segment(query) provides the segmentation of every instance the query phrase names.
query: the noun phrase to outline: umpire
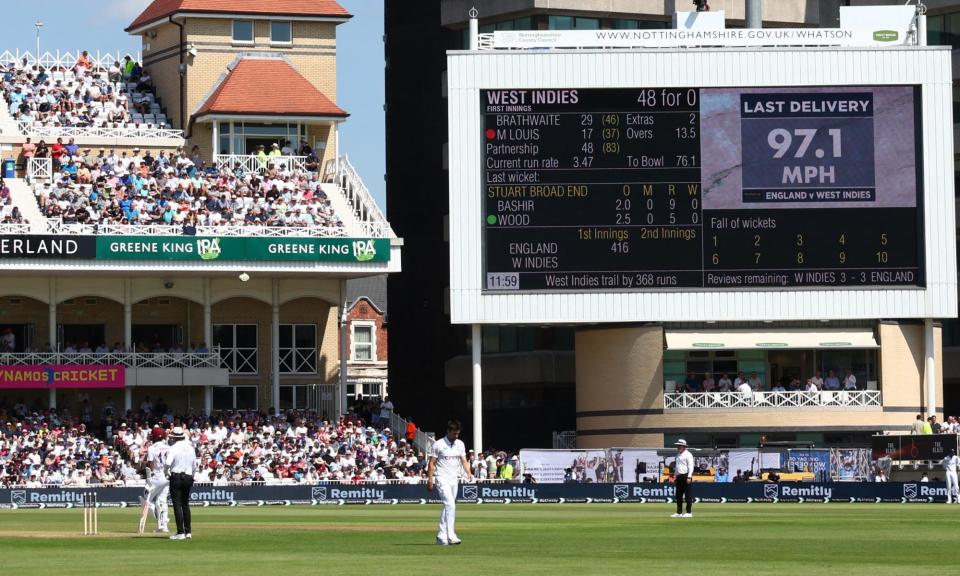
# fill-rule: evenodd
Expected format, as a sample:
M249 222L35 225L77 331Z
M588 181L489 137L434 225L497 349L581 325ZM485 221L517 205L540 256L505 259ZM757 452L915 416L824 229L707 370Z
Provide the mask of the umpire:
M190 492L194 481L193 477L196 459L195 451L191 443L185 439L185 434L182 427L176 426L170 434L170 449L167 454L166 467L170 483L170 489L177 529L177 534L170 536L170 540L178 540L191 539L191 514L189 506Z
M695 467L695 461L692 455L687 449L687 442L683 439L679 439L675 444L678 451L674 465L675 485L675 495L677 511L672 517L679 518L692 518L692 488L691 483L693 474ZM685 497L686 502L685 513L683 511L683 503Z

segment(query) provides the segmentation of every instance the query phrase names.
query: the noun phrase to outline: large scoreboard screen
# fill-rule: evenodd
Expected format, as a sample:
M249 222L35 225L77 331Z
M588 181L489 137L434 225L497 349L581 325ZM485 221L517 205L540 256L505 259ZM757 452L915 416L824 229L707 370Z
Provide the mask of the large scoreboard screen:
M854 86L848 87L748 88L515 89L481 90L485 291L511 291L781 288L924 287L919 86Z

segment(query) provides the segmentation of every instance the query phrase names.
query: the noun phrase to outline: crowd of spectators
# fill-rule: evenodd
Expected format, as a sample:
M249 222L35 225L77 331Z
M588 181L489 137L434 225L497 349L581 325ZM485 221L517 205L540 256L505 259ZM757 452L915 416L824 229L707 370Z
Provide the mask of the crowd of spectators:
M136 466L144 456L151 427L146 422L159 420L162 426L183 425L198 454L196 481L223 484L231 482L280 484L331 481L365 482L390 480L414 483L420 482L425 471L426 462L424 454L386 427L378 429L368 425L361 419L350 416L330 421L312 412L292 410L279 418L255 411L218 412L211 417L170 418L168 414L154 418L141 407L141 411L147 418L134 417L122 422L117 433L116 442Z
M136 471L115 448L93 434L81 416L74 416L67 410L51 410L31 413L21 400L8 409L0 405L0 487L19 485L30 487L41 487L47 485L58 485L80 487L92 485L120 485L139 482Z
M19 208L13 205L9 187L5 183L4 179L0 176L0 224L11 224L9 223L19 224L26 223L20 212Z
M135 148L131 155L100 149L98 155L88 148L81 150L72 139L65 146L59 138L54 156L55 181L37 187L36 192L42 213L47 217L61 219L64 223L94 224L171 225L181 227L184 234L196 234L196 226L342 227L343 223L333 210L330 200L321 188L321 180L317 172L299 171L268 161L262 171L248 171L240 165L218 169L206 166L196 146L190 153L180 148L174 154L161 151L155 156ZM37 149L47 146L41 141Z
M676 392L739 392L743 394L766 390L774 392L797 391L813 392L822 391L855 391L859 389L856 377L851 370L847 370L842 380L832 368L824 379L820 370L816 370L815 374L802 383L799 374L786 375L767 389L756 371L752 372L747 376L744 371L738 371L732 380L729 373L723 373L716 379L711 372L706 372L702 376L691 371L683 382L678 382L676 386Z
M117 61L107 68L97 67L87 51L83 51L72 68L59 65L49 67L28 61L0 63L3 93L11 116L16 120L29 123L35 127L159 128L169 126L156 98L153 83L149 74L128 53L122 62Z
M278 417L256 410L218 411L209 416L197 414L177 416L160 397L153 402L148 396L133 410L121 415L112 400L106 401L95 428L89 400L82 399L76 416L68 410L44 410L36 403L30 407L21 399L14 402L0 401L0 487L19 485L30 487L59 484L70 486L105 485L139 485L144 482L140 473L152 430L156 425L166 430L183 425L198 454L196 481L203 483L286 484L326 482L393 482L415 484L425 482L427 457L402 430L394 433L389 427L389 417L382 418L384 401L365 401L353 407L347 416L334 420L311 411L291 410ZM467 454L472 471L478 479L521 481L520 466L516 455L494 451L477 455L472 450ZM376 428L359 414L376 415Z

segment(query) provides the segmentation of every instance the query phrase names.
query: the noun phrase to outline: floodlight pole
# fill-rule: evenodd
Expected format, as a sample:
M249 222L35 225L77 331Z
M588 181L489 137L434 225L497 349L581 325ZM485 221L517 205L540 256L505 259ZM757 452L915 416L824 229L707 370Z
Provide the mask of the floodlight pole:
M39 20L35 22L36 34L36 50L35 59L37 63L39 63L40 57L40 29L44 26L43 22Z

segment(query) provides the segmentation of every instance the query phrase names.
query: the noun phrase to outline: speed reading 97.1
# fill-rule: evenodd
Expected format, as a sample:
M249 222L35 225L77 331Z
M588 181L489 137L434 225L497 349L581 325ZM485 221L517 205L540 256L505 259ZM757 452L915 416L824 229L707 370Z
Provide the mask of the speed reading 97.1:
M880 87L691 89L687 88L481 90L485 289L495 291L606 290L699 288L924 286L920 189L918 87ZM877 132L880 128L898 137L877 146Z

